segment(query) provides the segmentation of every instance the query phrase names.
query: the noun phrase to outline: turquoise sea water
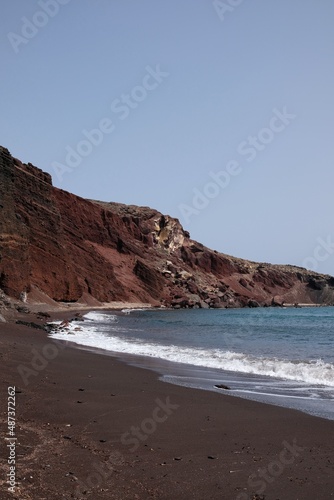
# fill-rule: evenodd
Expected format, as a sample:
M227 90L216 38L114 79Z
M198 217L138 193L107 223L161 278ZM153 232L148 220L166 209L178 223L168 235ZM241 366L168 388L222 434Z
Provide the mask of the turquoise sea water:
M101 348L125 357L133 363L152 368L159 371L163 380L181 385L219 391L214 385L222 383L230 387L229 394L293 408L334 420L334 308L261 308L251 309L181 310L174 311L166 310L124 310L118 314L95 312L87 314L81 331L72 332L71 341L94 348ZM70 339L67 334L56 333L53 337Z

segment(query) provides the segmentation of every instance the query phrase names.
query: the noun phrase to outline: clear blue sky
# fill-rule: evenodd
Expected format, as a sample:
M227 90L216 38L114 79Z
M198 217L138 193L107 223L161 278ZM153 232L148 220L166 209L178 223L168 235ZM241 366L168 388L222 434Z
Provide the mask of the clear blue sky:
M227 0L215 8L212 0L48 0L15 0L2 3L1 11L1 144L23 161L32 163L53 175L55 185L84 197L150 206L179 219L193 238L216 250L257 261L303 265L334 275L334 228L333 224L334 148L334 2L330 0ZM100 126L104 131L89 137L97 145L92 145L84 134ZM75 159L66 157L67 152L79 149L83 154ZM59 164L67 169L60 180ZM220 172L220 184L211 177Z

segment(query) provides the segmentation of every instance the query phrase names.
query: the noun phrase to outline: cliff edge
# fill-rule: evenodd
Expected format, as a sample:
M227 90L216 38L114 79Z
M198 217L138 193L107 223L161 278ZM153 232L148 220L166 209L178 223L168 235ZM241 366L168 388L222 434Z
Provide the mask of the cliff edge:
M297 267L265 264L239 259L213 251L193 240L176 219L150 208L87 200L53 187L51 176L29 163L25 164L11 156L6 148L0 146L0 289L9 296L17 299L41 292L57 302L75 302L85 300L89 297L103 303L112 301L141 302L176 307L252 307L290 303L334 305L334 278Z

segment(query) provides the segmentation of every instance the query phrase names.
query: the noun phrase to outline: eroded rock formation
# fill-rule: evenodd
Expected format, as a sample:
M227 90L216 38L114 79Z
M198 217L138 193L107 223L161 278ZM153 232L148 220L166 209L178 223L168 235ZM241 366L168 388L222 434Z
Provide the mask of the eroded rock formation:
M272 305L279 305L283 303L334 304L334 278L318 274L298 267L261 264L231 257L211 250L191 239L188 232L184 230L178 220L150 208L87 200L53 187L51 176L30 164L25 164L11 156L7 149L0 147L0 288L8 295L17 299L36 290L57 301L75 302L89 295L101 302L118 301L142 302L177 307L228 307Z

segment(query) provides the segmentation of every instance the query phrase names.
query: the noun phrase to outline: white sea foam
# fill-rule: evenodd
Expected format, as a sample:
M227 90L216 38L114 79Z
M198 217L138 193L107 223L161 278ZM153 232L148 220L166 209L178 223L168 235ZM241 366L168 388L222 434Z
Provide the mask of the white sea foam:
M132 309L122 309L121 312L128 315L129 314L131 314L133 312L144 311L148 310L144 308L134 308Z
M174 345L163 345L132 338L128 340L117 336L116 332L124 330L117 325L118 318L109 314L89 313L84 317L90 321L79 323L71 323L70 330L63 332L57 332L51 335L54 339L68 339L68 333L72 333L70 340L78 344L107 350L120 353L124 353L158 358L173 362L182 363L198 366L225 370L247 374L260 375L312 384L334 387L334 365L321 360L305 361L294 361L269 357L258 357L247 354L219 349L204 349L178 346ZM111 322L107 332L102 332L98 322Z
M96 312L92 311L84 315L84 319L87 320L99 322L103 321L110 322L117 322L118 320L117 316L107 313L105 314L101 312Z

